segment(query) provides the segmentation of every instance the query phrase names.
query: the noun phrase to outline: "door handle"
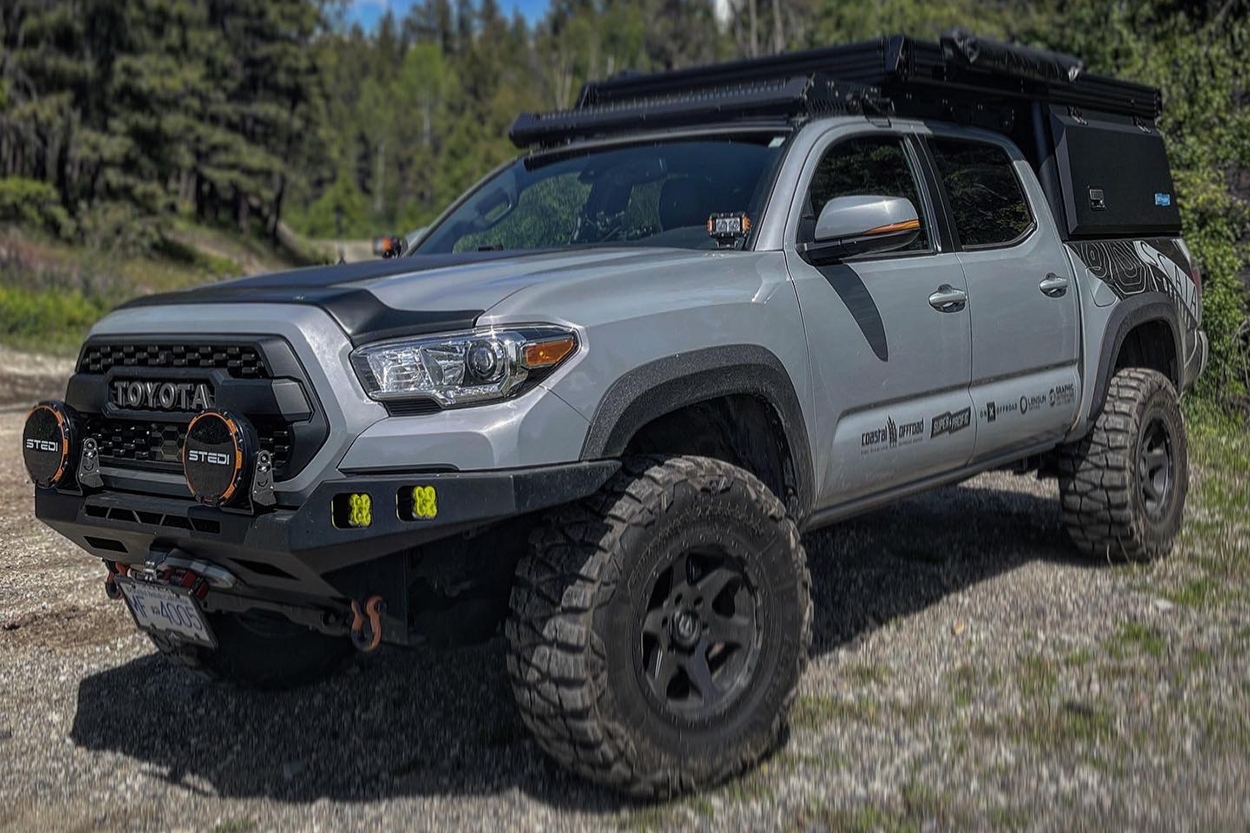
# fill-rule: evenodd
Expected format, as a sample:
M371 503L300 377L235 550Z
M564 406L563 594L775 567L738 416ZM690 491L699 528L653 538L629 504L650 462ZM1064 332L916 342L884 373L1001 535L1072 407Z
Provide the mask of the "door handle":
M1058 275L1054 273L1049 273L1039 284L1039 288L1041 292L1049 297L1056 298L1061 297L1066 294L1069 282L1067 278Z
M957 289L947 284L943 284L933 293L929 297L929 304L935 309L941 312L956 312L965 308L967 301L967 295L963 290Z

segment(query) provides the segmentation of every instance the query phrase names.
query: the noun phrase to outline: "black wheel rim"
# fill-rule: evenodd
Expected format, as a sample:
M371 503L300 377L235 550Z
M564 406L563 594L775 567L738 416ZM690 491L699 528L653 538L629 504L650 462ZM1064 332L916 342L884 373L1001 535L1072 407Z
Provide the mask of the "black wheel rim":
M1138 470L1142 496L1147 514L1153 518L1160 518L1168 508L1174 484L1174 472L1172 438L1166 422L1157 415L1148 422L1143 433L1139 451Z
M653 577L639 624L641 649L639 673L652 700L663 712L687 722L705 721L725 711L749 685L760 649L760 620L757 614L756 593L738 560L722 553L696 550L679 554Z

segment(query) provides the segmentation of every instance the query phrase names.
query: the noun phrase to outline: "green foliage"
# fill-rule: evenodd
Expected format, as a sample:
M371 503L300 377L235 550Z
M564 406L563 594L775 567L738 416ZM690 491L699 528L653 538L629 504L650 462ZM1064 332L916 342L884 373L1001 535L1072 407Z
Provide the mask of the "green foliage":
M327 252L305 252L303 257L293 258L291 240L278 245L226 230L197 226L180 219L167 224L156 243L129 248L117 237L113 245L84 246L77 237L69 243L44 234L33 235L11 227L0 227L0 342L41 352L74 353L91 325L103 314L137 295L175 290L241 274L285 269L308 262L327 262ZM121 222L121 238L130 233Z
M112 205L88 224L90 233L109 237L122 206L148 218L185 209L203 220L235 224L244 231L263 231L275 237L289 183L312 146L322 96L311 41L322 25L322 0L218 0L212 3L159 0L119 3L108 0L10 0L0 6L0 88L5 91L5 110L0 122L0 175L40 179L54 188L58 203L77 220L103 202ZM150 234L127 234L127 244L139 244Z
M73 225L68 215L60 205L54 188L45 182L19 177L0 178L0 223L13 223L39 229L54 235L60 235L69 231Z
M79 344L86 330L109 308L89 299L79 292L58 290L36 291L16 286L0 285L0 340L21 347L43 351L63 352Z
M322 238L371 237L371 231L365 200L350 171L343 170L331 185L301 214L297 216L301 230L308 235Z
M490 169L517 154L506 133L518 112L570 106L584 81L626 69L652 70L735 57L732 42L713 19L711 0L639 0L623 3L553 3L546 18L531 29L522 19L505 20L493 0L456 3L454 12L444 0L415 4L404 19L384 16L372 38L353 28L319 44L327 91L324 142L298 194L302 205L290 214L291 224L304 234L321 235L339 226L327 223L334 206L351 206L342 212L344 233L366 236L384 232L405 232L426 224ZM355 213L356 204L342 178L347 171L363 199L364 213Z
M140 254L157 248L162 242L161 217L147 213L132 203L116 201L97 202L83 213L80 220L81 240L93 249L122 254Z
M944 30L962 28L984 37L1003 38L1008 35L1011 21L1030 15L1028 3L986 2L982 0L825 0L818 17L816 42L822 44L870 39L881 35L898 33L935 40Z

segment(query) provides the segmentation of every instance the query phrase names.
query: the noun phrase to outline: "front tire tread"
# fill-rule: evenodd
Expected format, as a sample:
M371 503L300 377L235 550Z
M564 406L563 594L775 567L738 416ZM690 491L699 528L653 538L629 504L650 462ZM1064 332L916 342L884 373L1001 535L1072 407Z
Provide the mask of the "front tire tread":
M591 780L638 796L665 797L717 783L750 767L768 748L752 747L707 763L698 772L659 768L645 771L636 766L637 750L629 729L605 718L600 704L607 691L605 650L590 625L595 610L609 603L615 590L620 539L629 526L647 527L657 519L652 506L669 507L678 483L696 483L700 489L721 492L740 482L787 533L802 587L801 641L797 667L791 672L796 682L806 665L811 638L810 578L798 531L779 500L754 475L731 465L711 458L650 456L628 459L617 476L595 496L556 511L531 537L531 553L519 563L506 633L511 648L506 665L523 721L546 752L565 766ZM798 688L791 685L768 733L771 744L781 733Z

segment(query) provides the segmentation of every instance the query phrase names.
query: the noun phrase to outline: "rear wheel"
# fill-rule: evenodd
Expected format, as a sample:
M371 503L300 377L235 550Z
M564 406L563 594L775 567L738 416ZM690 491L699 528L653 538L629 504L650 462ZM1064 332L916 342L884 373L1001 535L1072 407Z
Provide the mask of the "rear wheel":
M1169 554L1181 524L1188 485L1186 432L1176 389L1163 374L1149 369L1129 368L1118 371L1112 378L1105 403L1092 431L1084 439L1061 450L1059 483L1065 528L1072 541L1082 552L1095 557L1147 561Z
M328 676L341 667L354 650L346 637L331 637L292 622L279 614L257 611L243 613L211 613L206 615L219 643L216 650L193 645L157 634L149 634L154 644L171 663L187 669L201 678L229 682L252 688L279 689L311 683Z
M532 553L519 564L506 631L511 648L507 666L522 717L544 750L567 767L592 780L635 794L661 796L714 784L754 763L776 744L807 658L811 635L810 581L797 529L776 497L751 474L723 462L699 457L653 457L628 461L620 474L595 497L556 512L532 537Z

